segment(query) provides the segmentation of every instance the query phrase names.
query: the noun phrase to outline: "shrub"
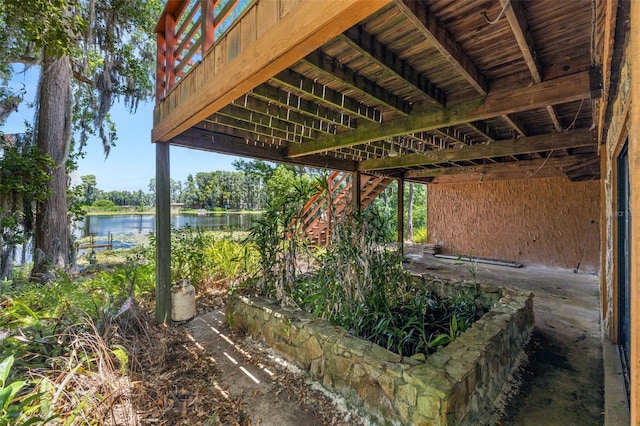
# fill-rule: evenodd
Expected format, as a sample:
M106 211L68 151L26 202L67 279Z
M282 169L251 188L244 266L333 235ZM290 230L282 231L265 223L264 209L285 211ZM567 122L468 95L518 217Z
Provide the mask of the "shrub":
M99 199L95 201L94 201L92 205L93 208L100 209L110 209L115 207L115 204L110 200L103 199Z
M424 228L419 228L414 230L413 242L416 243L426 243L427 241L427 231L426 227L422 227Z

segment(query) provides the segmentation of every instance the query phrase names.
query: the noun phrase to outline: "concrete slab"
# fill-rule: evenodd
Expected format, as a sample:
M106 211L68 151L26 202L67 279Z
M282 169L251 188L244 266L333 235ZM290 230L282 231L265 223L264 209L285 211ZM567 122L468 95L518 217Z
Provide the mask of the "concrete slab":
M533 292L536 327L531 343L528 348L530 359L528 366L520 374L521 387L518 394L512 397L505 407L505 414L499 423L505 425L601 425L605 423L604 384L604 372L599 307L599 283L597 275L576 273L572 271L537 267L512 268L493 265L477 264L441 259L422 255L420 246L407 246L408 269L438 278L472 280L474 275L478 281L487 281L510 287Z

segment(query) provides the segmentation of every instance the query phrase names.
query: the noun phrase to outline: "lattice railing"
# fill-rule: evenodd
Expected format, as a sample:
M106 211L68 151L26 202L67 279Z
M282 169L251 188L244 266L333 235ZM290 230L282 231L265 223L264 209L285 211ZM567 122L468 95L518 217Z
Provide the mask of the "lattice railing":
M169 0L156 27L157 40L156 102L162 100L173 87L194 67L199 64L206 53L233 25L247 8L257 0L187 0L181 1Z

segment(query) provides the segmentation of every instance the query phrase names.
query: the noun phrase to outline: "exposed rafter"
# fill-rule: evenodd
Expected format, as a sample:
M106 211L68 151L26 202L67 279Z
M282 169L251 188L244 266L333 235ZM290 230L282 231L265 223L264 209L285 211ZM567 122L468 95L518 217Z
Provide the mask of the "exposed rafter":
M451 128L446 128L442 129L434 129L433 132L440 137L451 142L455 145L460 146L464 146L467 144L464 139L464 137L460 138L460 135L456 134L455 129Z
M417 90L423 93L435 102L442 105L446 105L446 94L405 61L378 41L374 36L370 34L360 25L357 25L344 32L341 38L369 59L381 67L383 76L393 76L403 80L412 86Z
M381 139L471 122L544 107L555 104L575 101L590 97L590 77L588 71L537 84L488 95L487 97L465 102L455 106L428 110L414 113L407 117L402 117L380 124L363 124L355 130L331 136L324 135L315 140L302 144L290 145L288 154L292 157L307 155L370 142Z
M210 123L221 125L253 133L259 135L270 137L294 143L299 143L304 140L302 135L297 135L293 132L279 129L265 125L250 122L248 119L241 119L231 114L224 114L222 110L203 121Z
M379 103L383 104L405 115L409 114L411 110L411 105L396 95L390 92L369 79L358 74L347 67L336 62L319 50L318 49L305 57L302 61L310 65L321 72L337 79L343 83L360 92Z
M301 140L301 138L310 139L316 138L320 133L309 126L305 126L298 124L294 124L266 114L245 109L233 104L226 106L216 113L245 122L250 129L253 126L260 126L283 132L288 135L292 134L296 140Z
M500 117L506 122L522 137L528 136L528 130L522 121L512 114L505 114Z
M250 111L273 117L286 122L315 130L320 132L334 134L336 130L336 124L330 121L302 114L292 109L281 106L277 104L262 100L248 94L234 101L231 105L235 105Z
M305 158L303 162L286 158L282 155L280 151L247 143L244 138L219 133L194 127L171 139L169 143L174 146L179 146L213 152L247 157L269 161L282 162L290 164L295 164L308 165L316 167L336 170L351 171L356 171L356 164L352 161L347 161L325 156L314 156Z
M311 97L317 102L329 105L334 108L337 108L345 112L375 123L382 121L382 115L379 110L357 101L313 80L288 69L277 74L273 79L291 89L302 92Z
M465 147L460 149L456 148L430 151L419 154L411 154L400 157L390 158L381 158L364 161L360 163L359 170L366 171L411 167L450 162L467 161L486 158L499 157L570 148L595 145L590 130L578 130L568 133L534 136L514 141L501 141L488 144L482 144Z
M534 38L529 29L523 8L519 0L500 0L501 6L506 7L505 14L529 70L535 83L540 83L542 80L542 67L538 59ZM562 131L562 125L556 112L552 106L547 106L546 108L556 131Z
M494 133L485 122L477 121L472 121L467 124L479 133L483 135L483 137L489 142L494 142L497 138Z
M273 87L267 84L262 84L249 92L251 95L285 108L294 109L303 114L309 115L310 117L330 121L338 127L355 129L356 119L351 116L344 113L338 112L326 107L307 100L289 92Z
M461 46L452 37L445 28L439 21L430 11L426 2L409 0L395 0L396 4L415 25L418 30L427 38L428 38L441 54L455 67L459 74L463 75L467 80L480 94L485 95L488 93L488 85L486 79L475 65L471 59Z

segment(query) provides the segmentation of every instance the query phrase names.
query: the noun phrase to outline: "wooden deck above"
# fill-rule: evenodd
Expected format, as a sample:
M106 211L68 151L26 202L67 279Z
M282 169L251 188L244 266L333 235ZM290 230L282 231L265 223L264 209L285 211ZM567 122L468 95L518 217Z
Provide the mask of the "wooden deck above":
M169 2L158 24L158 57L157 104L154 115L153 141L229 154L349 171L362 171L422 182L449 182L557 176L564 175L573 180L599 179L598 137L602 134L601 101L604 29L601 24L606 1L502 0L449 1L373 0L194 0Z

